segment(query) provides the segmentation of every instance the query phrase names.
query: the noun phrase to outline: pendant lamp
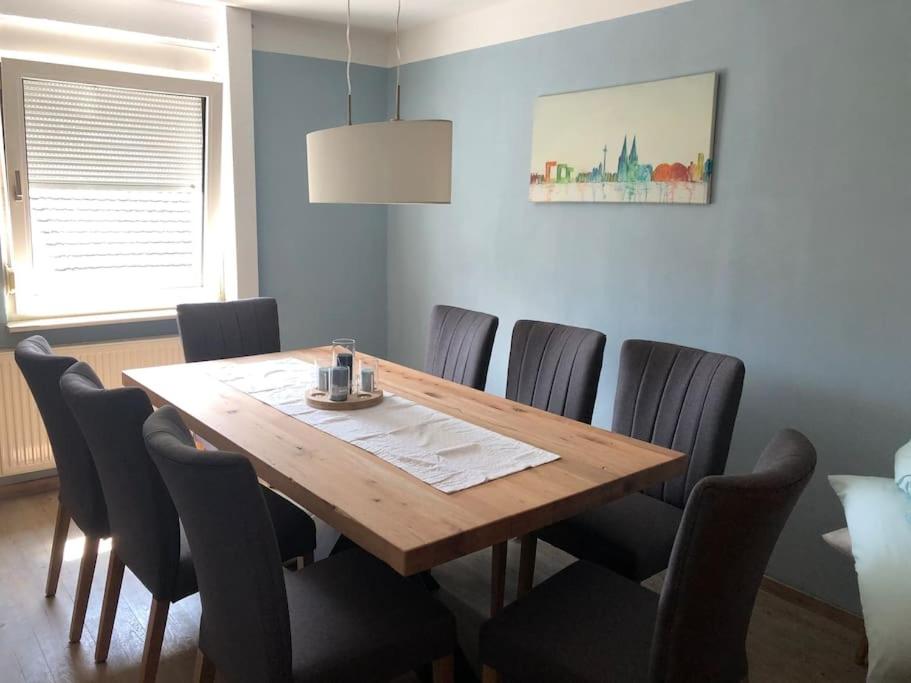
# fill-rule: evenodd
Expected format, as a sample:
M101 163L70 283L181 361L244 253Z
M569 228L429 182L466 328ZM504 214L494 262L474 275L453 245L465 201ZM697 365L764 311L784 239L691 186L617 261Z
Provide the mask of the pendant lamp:
M447 120L402 120L400 116L400 57L398 31L401 0L395 17L395 41L397 58L395 119L389 121L351 125L351 83L350 0L348 0L346 33L348 52L346 68L348 87L348 125L312 132L306 135L309 191L310 203L381 204L449 204L451 196L452 122Z

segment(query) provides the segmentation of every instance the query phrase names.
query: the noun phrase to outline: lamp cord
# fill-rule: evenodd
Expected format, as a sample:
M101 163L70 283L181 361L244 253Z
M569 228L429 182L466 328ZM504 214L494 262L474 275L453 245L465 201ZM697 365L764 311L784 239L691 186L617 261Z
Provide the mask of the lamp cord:
M351 46L351 0L347 0L346 31L347 56L346 63L347 97L347 119L348 125L352 125L352 98L351 75L350 76L352 55Z
M347 94L347 124L352 126L352 104L351 67L352 56L351 41L351 0L347 0L346 7L346 43L347 47L346 68ZM396 108L395 121L400 120L400 82L401 56L399 40L399 26L401 10L401 0L398 0L394 26L395 36L395 49L397 61L396 68Z
M396 100L396 108L395 121L400 120L400 80L401 58L399 39L399 24L401 9L401 0L398 0L397 7L397 12L395 18L395 50L397 59L396 70L396 90L395 94Z

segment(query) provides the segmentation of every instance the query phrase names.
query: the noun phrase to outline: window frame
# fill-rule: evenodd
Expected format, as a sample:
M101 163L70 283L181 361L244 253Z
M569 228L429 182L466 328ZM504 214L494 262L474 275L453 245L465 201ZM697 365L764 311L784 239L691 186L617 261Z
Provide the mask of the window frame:
M7 323L14 323L46 318L106 316L172 309L174 303L123 306L87 305L81 310L62 309L58 312L46 311L35 313L19 310L14 286L16 274L31 269L32 251L23 86L23 79L54 80L198 97L205 99L203 182L203 290L223 300L225 289L225 251L219 240L220 233L218 217L221 185L222 133L222 84L215 81L153 75L26 60L3 58L0 62L0 93L2 97L3 175L8 224L0 236L0 250L7 275L4 284Z

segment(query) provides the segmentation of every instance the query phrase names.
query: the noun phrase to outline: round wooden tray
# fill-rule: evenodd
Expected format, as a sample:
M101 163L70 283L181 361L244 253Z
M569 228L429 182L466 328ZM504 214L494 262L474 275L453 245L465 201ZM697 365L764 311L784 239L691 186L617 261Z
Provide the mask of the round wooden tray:
M382 389L377 389L372 392L352 392L346 401L332 401L329 397L329 393L318 389L309 389L306 395L306 402L312 407L323 410L354 410L366 408L377 405L382 401L384 397Z

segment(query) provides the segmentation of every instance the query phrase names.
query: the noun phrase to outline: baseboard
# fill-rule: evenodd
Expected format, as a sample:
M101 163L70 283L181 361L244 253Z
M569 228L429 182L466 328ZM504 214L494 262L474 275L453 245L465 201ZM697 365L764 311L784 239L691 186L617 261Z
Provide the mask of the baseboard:
M865 634L864 622L862 617L807 594L769 577L765 576L762 581L762 588L769 593L773 594L782 599L829 619L861 634Z
M21 477L12 477L5 479L0 479L0 500L33 495L59 490L59 480L55 470L26 475Z

